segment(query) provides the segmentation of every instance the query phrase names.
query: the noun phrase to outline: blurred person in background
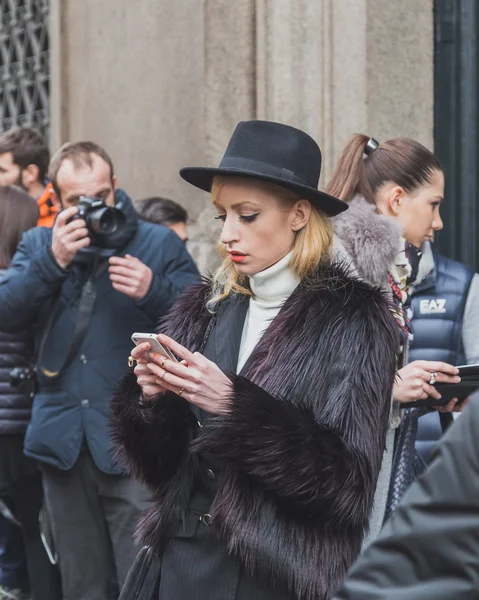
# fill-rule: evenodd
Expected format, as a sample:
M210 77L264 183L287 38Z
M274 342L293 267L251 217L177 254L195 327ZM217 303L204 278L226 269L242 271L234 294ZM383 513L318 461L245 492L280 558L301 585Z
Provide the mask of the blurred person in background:
M336 596L334 600L474 600L478 598L479 582L479 448L478 440L479 420L479 401L472 397L463 415L447 433L434 451L431 463L426 472L413 484L377 540L367 549L352 568L340 593Z
M479 277L468 266L436 253L428 240L421 248L422 254L416 279L411 288L411 316L414 332L409 352L410 362L421 359L445 361L453 365L475 364L479 363ZM445 413L434 410L419 418L416 446L421 458L427 463L435 446L445 430L451 425L454 419L460 413Z
M188 243L188 234L187 227L188 215L186 210L180 205L172 200L158 196L156 197L151 197L135 202L135 208L140 217L147 221L167 227L175 232L183 242Z
M336 253L348 264L352 265L359 276L372 284L386 290L395 307L395 315L402 331L403 349L393 394L393 406L387 440L387 452L379 486L384 491L376 499L375 510L383 512L385 519L390 515L423 464L418 461L414 447L418 418L426 409L411 408L403 412L400 405L431 397L440 400L440 395L433 386L434 382L459 383L458 371L455 366L439 360L419 360L409 363L408 350L412 329L408 313L410 302L410 287L417 277L421 256L421 246L443 227L440 210L444 194L444 175L437 157L419 142L405 138L397 138L380 143L366 135L355 133L346 145L325 191L349 203L349 210L334 219ZM457 400L453 400L440 410L452 411Z
M35 461L23 455L23 446L26 429L30 421L33 396L33 380L21 380L21 374L31 370L34 360L34 329L30 327L16 327L7 331L0 327L0 498L8 511L8 518L0 517L0 599L18 599L30 597L30 590L33 600L58 600L62 598L57 571L50 563L40 538L39 519L43 496L40 471ZM4 276L24 233L35 226L38 218L39 210L34 200L20 188L0 186L0 281ZM13 369L17 376L11 381L10 374Z
M0 135L0 185L15 185L21 187L36 200L39 210L38 226L52 227L59 208L54 203L52 197L52 187L46 179L50 155L48 147L41 133L34 129L23 127L9 130Z
M51 160L49 174L61 210L52 229L37 227L25 235L0 286L0 327L9 332L35 326L37 381L38 389L34 399L32 417L25 439L25 453L39 462L43 476L44 495L59 563L64 594L68 600L111 600L117 596L136 553L133 535L139 514L147 506L145 489L126 474L116 460L110 439L110 399L116 384L127 368L125 357L129 354L132 332L152 332L159 318L165 314L186 285L197 280L198 272L184 245L173 231L139 220L129 196L117 187L112 161L104 149L92 142L78 142L63 145Z

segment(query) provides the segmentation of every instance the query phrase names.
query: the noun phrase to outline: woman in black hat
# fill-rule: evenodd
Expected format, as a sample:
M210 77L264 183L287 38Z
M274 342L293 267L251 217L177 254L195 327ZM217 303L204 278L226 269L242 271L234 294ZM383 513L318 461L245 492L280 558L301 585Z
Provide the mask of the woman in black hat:
M360 549L368 526L378 475L382 462L399 341L396 324L387 302L378 290L348 275L343 266L331 263L332 228L328 217L346 210L347 204L317 189L322 153L312 138L295 128L271 122L253 121L239 123L218 169L186 168L180 172L185 181L210 192L221 224L220 252L225 260L213 279L195 286L181 298L160 327L158 339L179 357L179 363L152 352L147 342L131 350L137 365L123 380L112 403L120 457L153 491L153 505L140 522L140 537L147 547L142 551L122 593L121 600L178 600L187 599L230 600L326 600L337 590Z

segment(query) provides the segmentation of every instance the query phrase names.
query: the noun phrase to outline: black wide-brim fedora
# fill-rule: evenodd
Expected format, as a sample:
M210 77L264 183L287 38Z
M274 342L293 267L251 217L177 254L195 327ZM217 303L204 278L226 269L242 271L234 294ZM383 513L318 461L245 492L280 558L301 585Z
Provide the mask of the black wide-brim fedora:
M329 216L334 216L348 209L347 203L318 189L322 158L319 146L308 134L294 127L270 121L253 120L240 122L235 129L221 162L217 168L199 167L185 167L180 170L180 174L183 179L197 188L210 192L214 176L232 176L245 177L273 183L297 192L304 198L309 200Z

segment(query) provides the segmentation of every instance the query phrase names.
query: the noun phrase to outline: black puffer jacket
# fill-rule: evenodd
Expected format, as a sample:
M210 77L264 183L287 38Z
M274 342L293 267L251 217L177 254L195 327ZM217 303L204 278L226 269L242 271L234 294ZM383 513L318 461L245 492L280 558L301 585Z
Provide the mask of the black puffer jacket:
M31 417L31 399L27 398L25 392L19 392L10 386L10 372L14 367L27 366L31 363L33 351L33 337L31 329L8 334L0 329L0 435L7 435L24 434ZM0 271L0 280L3 276L4 271Z

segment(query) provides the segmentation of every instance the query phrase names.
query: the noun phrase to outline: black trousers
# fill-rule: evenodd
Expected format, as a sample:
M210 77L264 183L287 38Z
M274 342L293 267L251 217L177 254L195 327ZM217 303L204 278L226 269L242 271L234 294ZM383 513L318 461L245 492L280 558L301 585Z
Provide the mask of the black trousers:
M139 515L148 506L146 489L128 476L107 475L97 468L90 454L86 451L81 454L77 462L71 470L63 471L45 464L41 464L45 501L62 579L63 592L66 600L116 600L139 548L135 545L134 534Z
M49 560L40 536L39 517L43 499L41 476L40 471L20 478L11 486L8 495L2 495L2 499L15 517L21 524L21 528L9 522L3 524L2 530L6 533L3 537L5 563L9 562L13 568L16 562L17 573L12 571L4 584L10 587L27 588L29 580L33 600L62 600L60 577L58 570ZM26 568L27 580L23 585L16 581L17 577L22 577L22 569Z

